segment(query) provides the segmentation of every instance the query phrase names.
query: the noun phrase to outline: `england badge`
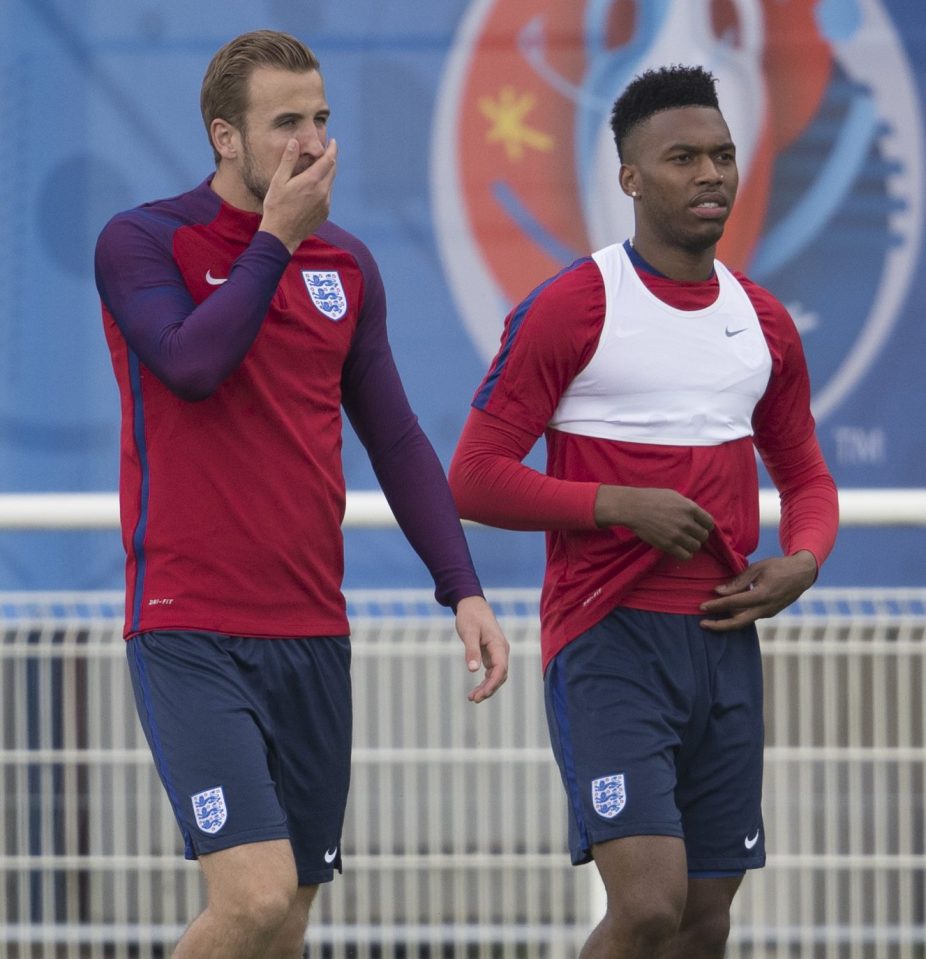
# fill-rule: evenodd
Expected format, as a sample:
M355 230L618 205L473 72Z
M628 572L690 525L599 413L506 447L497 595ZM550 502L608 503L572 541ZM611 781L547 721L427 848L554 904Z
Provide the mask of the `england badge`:
M197 825L202 832L209 834L216 834L224 825L227 818L227 808L222 787L218 786L193 795L191 797Z
M601 777L593 780L591 785L593 805L596 812L605 819L612 819L618 815L624 807L626 802L626 794L624 773Z
M308 292L313 303L320 312L332 321L339 321L345 316L347 309L347 300L341 281L339 273L335 271L319 271L303 270L302 275Z

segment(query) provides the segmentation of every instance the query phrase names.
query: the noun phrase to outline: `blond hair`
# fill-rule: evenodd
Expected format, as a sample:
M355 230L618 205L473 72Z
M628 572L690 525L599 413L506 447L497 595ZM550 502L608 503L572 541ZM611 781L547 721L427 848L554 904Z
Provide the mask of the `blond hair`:
M242 130L248 106L248 82L254 69L261 66L272 67L301 73L319 69L319 60L307 46L290 34L269 30L259 30L240 35L221 48L213 57L205 73L201 89L200 103L202 116L217 165L220 159L211 138L211 125L213 120L219 118Z

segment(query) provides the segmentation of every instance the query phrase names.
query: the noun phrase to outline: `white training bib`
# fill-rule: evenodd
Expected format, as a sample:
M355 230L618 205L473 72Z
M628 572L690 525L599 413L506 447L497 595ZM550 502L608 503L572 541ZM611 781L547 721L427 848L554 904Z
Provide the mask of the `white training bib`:
M621 244L612 245L592 255L605 281L606 315L595 355L564 392L549 425L564 432L606 439L659 445L712 446L752 435L752 412L767 387L772 365L771 356L753 304L737 279L721 263L714 261L719 284L717 299L708 308L692 311L674 309L653 295L641 281Z

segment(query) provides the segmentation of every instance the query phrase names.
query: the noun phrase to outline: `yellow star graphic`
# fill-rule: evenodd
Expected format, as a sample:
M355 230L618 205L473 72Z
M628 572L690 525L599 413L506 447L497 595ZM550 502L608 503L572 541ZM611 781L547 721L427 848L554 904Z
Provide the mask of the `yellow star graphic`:
M536 97L529 93L518 95L513 87L505 86L501 90L497 98L481 97L478 101L478 108L493 124L487 135L488 142L500 142L504 147L510 161L523 159L525 146L544 152L549 152L553 147L553 140L552 136L530 127L524 122L525 118L536 105Z

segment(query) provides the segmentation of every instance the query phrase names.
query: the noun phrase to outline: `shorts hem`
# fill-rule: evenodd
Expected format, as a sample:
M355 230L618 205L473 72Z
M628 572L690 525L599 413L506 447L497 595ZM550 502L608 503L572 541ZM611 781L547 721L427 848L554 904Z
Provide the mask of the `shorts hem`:
M290 841L289 832L284 829L276 831L266 831L230 834L223 836L207 837L208 848L201 844L202 837L194 834L191 838L194 848L185 852L185 858L189 860L196 860L201 856L235 847L267 841L284 840Z
M305 873L299 873L297 879L299 887L325 884L333 881L335 869L332 868L321 872ZM336 869L339 874L342 872L341 867Z
M584 845L574 850L570 850L571 859L574 866L582 865L593 861L592 846L614 840L638 836L666 836L674 838L685 839L680 827L674 823L655 824L651 823L629 824L623 830L610 832L606 835L597 836L593 835L588 835L588 845Z
M688 872L708 872L717 871L742 872L753 869L764 868L766 864L766 858L764 854L746 859L738 858L698 859L690 860L688 864Z

